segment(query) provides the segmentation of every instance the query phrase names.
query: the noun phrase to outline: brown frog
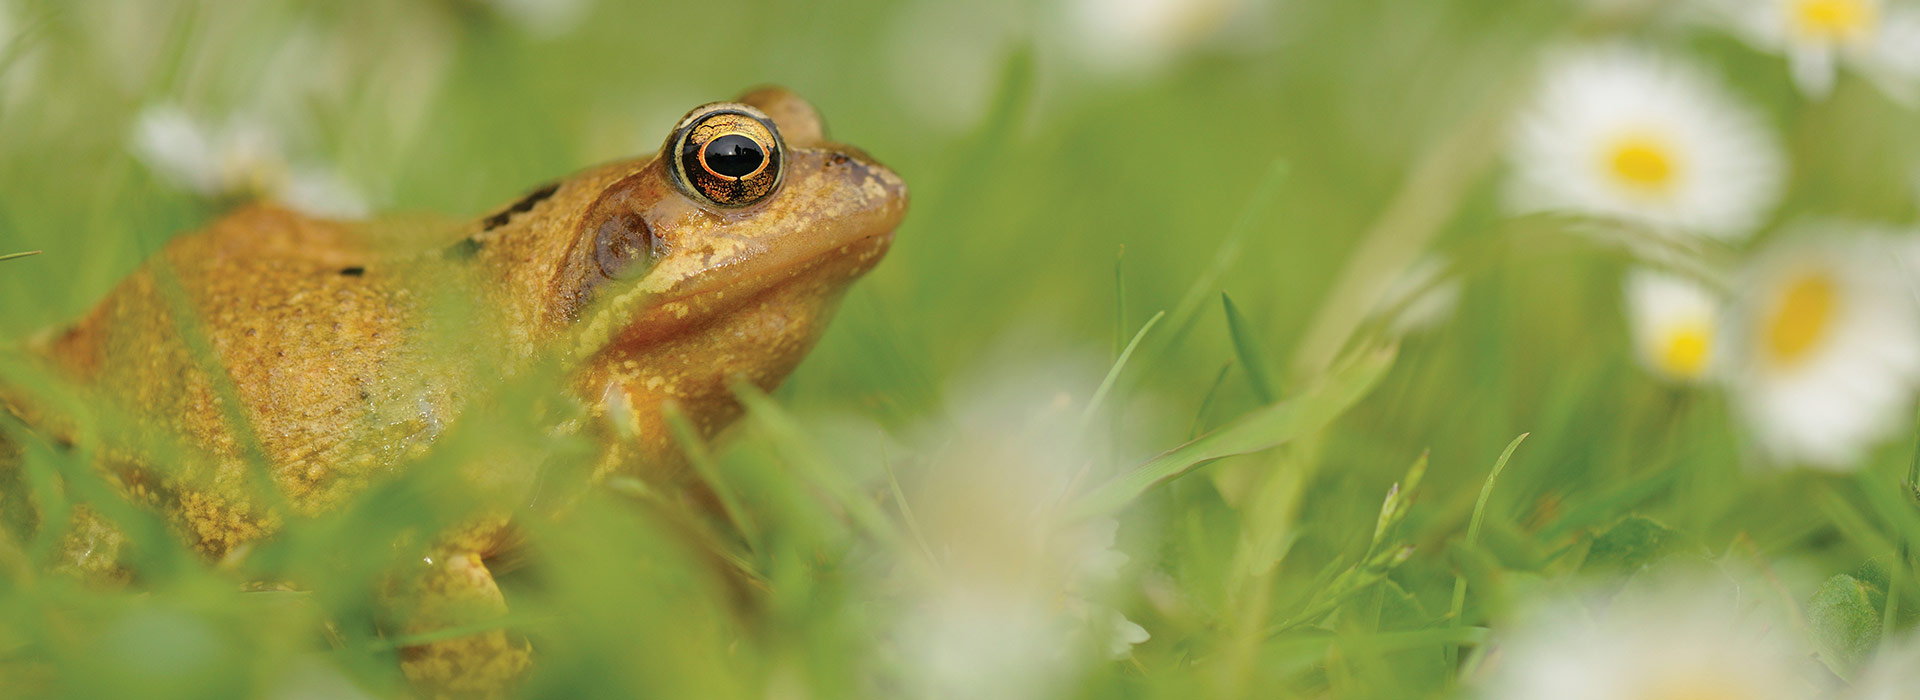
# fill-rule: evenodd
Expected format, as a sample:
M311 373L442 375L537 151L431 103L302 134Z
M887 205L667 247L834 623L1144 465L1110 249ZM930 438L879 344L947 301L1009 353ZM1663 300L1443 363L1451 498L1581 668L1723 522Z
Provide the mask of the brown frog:
M683 458L667 427L669 404L709 438L741 413L731 383L743 380L769 390L792 371L822 332L846 287L881 259L908 204L902 180L857 149L829 142L816 110L788 90L767 88L689 111L656 154L600 165L538 189L471 224L392 220L358 223L321 220L271 206L244 207L201 231L175 239L74 325L36 340L32 349L88 399L132 415L144 434L108 450L109 471L127 493L156 507L209 560L232 557L293 521L334 509L429 446L486 384L531 371L558 371L591 416L574 428L597 439L588 480L624 475L663 485L683 482ZM428 557L432 570L415 581L414 631L452 623L439 609L503 606L486 562L508 538L504 518L444 536ZM437 689L483 691L525 667L526 647L497 631L415 647L405 658L407 674ZM138 445L180 441L204 456L194 468L149 469ZM27 422L57 435L63 420L14 395L7 402ZM88 552L111 552L111 528L75 527ZM480 464L480 477L514 483L513 464ZM258 466L265 463L275 498L260 498Z

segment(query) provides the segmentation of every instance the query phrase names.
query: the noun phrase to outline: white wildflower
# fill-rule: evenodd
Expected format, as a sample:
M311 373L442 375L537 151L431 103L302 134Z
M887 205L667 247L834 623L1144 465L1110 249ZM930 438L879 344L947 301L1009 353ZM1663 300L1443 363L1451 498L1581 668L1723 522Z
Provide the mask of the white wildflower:
M1509 155L1513 170L1509 201L1520 212L1558 211L1576 213L1643 227L1662 234L1699 234L1724 239L1746 237L1774 204L1782 182L1783 160L1779 146L1758 115L1734 100L1710 77L1693 66L1635 48L1614 46L1564 55L1548 69L1540 91L1519 122Z
M593 0L484 0L497 12L535 36L548 38L561 36L570 33L579 27L592 8Z
M1064 44L1083 65L1108 74L1149 74L1199 46L1226 33L1239 24L1249 24L1262 13L1264 3L1257 0L1064 0L1059 26L1067 31Z
M1740 605L1715 589L1662 591L1645 597L1622 595L1611 601L1563 600L1530 614L1515 633L1502 642L1502 657L1482 697L1491 700L1669 700L1704 698L1719 700L1800 700L1818 695L1818 677L1781 620L1752 605Z
M1718 0L1718 15L1755 47L1785 55L1795 82L1804 93L1817 98L1829 95L1842 65L1860 73L1893 97L1910 103L1920 97L1920 7L1903 0Z
M904 105L920 122L945 131L961 131L972 127L983 118L997 90L1006 63L1014 50L1020 17L1019 9L1005 2L989 0L965 3L918 0L900 5L886 34L890 83Z
M44 41L44 33L39 37L31 36L27 26L5 0L0 0L0 107L20 104L26 99L39 74L40 53L34 45L36 41Z
M1060 386L1060 372L1037 372L979 382L949 413L951 422L931 431L924 442L929 463L908 497L924 547L921 557L899 568L909 576L909 606L895 634L914 686L930 697L1048 698L1081 665L1103 656L1124 657L1148 632L1095 598L1116 580L1127 557L1114 547L1118 523L1109 517L1075 521L1065 512L1073 497L1089 487L1090 452L1070 437L1082 405Z
M1916 688L1920 688L1920 638L1910 637L1904 640L1882 642L1881 646L1859 675L1852 688L1844 697L1850 700L1906 700L1912 697Z
M1847 238L1834 235L1848 226L1827 224L1778 244L1758 257L1736 290L1734 320L1727 335L1733 396L1760 444L1778 461L1835 469L1856 467L1865 450L1908 425L1915 389L1920 386L1920 315L1916 314L1914 288L1902 254L1912 239L1852 232Z
M1647 369L1666 379L1683 382L1698 382L1707 378L1712 368L1721 324L1722 299L1697 282L1668 273L1647 269L1634 269L1627 274L1624 285L1624 305L1637 357Z
M159 106L146 109L138 119L131 142L135 154L155 173L177 185L207 198L264 197L312 215L340 218L358 218L367 215L367 205L357 190L328 168L290 163L276 133L257 122L237 118L218 128L196 120L175 106Z

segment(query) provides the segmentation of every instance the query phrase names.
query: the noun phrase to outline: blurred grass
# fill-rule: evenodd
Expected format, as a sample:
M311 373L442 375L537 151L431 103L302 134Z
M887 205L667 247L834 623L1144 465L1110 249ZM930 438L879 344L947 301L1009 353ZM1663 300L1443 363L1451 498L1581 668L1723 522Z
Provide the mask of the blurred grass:
M577 31L557 40L533 36L475 2L13 2L21 33L0 59L0 254L43 249L44 255L0 262L0 338L17 338L76 316L171 236L209 221L223 209L160 182L128 155L133 118L144 105L173 101L216 116L282 92L311 137L302 146L368 186L379 210L478 214L587 163L653 150L682 109L763 83L786 84L815 102L838 137L891 165L913 186L914 206L887 261L856 287L820 348L706 466L755 525L733 554L751 568L760 611L743 615L708 562L676 535L686 514L636 484L589 499L563 522L527 521L539 563L502 581L541 656L528 694L656 697L899 696L903 661L881 633L900 603L868 584L877 553L909 541L895 497L869 492L897 459L872 433L907 435L938 415L982 357L1046 358L1127 338L1156 313L1230 292L1231 319L1202 302L1148 334L1111 402L1134 416L1101 467L1111 474L1261 409L1267 384L1251 367L1287 368L1354 248L1433 148L1486 114L1550 40L1575 32L1575 3L1363 0L1277 3L1256 49L1191 53L1155 76L1100 80L1063 72L1051 60L1040 7L986 2L976 11L1014 17L1012 50L986 57L998 89L975 97L981 118L956 131L913 116L915 94L896 87L899 2L601 3ZM1447 697L1457 692L1445 654L1537 590L1579 570L1586 547L1630 513L1673 528L1672 553L1829 574L1889 560L1920 524L1893 496L1911 446L1886 445L1859 476L1751 476L1720 397L1659 384L1633 367L1617 305L1620 253L1558 232L1556 222L1502 217L1491 179L1459 172L1457 211L1436 215L1432 249L1457 252L1466 288L1456 317L1437 331L1407 339L1377 389L1307 444L1219 462L1156 488L1127 488L1120 543L1134 556L1122 609L1154 634L1127 663L1093 664L1066 695L1144 697L1240 696ZM394 645L374 637L375 595L402 547L395 534L443 527L468 511L441 478L462 460L515 441L550 449L552 439L512 416L474 413L423 462L344 510L288 530L235 569L202 566L152 518L126 507L137 588L90 588L42 571L52 535L0 552L0 694L24 696L294 696L291 686L389 694L399 691ZM1806 105L1780 77L1784 66L1723 38L1671 37L1706 57L1782 128L1793 149L1793 193L1779 215L1913 220L1911 164L1920 150L1911 116L1852 79L1828 102ZM1431 455L1422 490L1393 534L1411 557L1348 592L1327 587L1372 552L1381 497L1419 455ZM61 451L7 425L45 502L112 503L85 450ZM270 59L286 43L317 35L340 42L329 64L276 69ZM1532 436L1478 508L1487 464L1518 433ZM235 593L239 581L298 580L300 591ZM1236 225L1246 227L1216 279L1203 278ZM1271 386L1284 401L1307 387L1284 373ZM1300 629L1269 637L1270 625L1318 610ZM1910 583L1894 591L1904 616L1920 609ZM551 385L499 389L548 401ZM1280 564L1255 576L1238 569L1263 556Z

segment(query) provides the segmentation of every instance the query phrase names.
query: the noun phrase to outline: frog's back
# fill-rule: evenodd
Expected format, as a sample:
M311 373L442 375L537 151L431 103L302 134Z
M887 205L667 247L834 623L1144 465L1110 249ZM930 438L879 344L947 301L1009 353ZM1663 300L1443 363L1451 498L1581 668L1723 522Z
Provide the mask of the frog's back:
M278 207L256 206L239 210L197 233L181 236L119 285L77 323L51 337L39 350L95 399L155 436L181 436L210 457L211 472L195 475L191 485L165 484L171 477L135 475L180 504L183 523L202 548L215 555L256 536L267 518L244 497L245 465L262 458L273 467L275 480L297 510L312 512L332 506L437 424L445 403L402 366L418 365L408 337L416 332L419 300L403 266L354 224L313 219Z

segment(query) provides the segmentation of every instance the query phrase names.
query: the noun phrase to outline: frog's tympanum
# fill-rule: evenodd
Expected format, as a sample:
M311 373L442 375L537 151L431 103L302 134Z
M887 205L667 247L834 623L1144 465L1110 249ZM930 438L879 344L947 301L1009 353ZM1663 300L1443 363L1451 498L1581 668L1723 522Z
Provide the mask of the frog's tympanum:
M458 420L481 385L556 366L588 415L597 451L581 469L597 481L617 474L670 485L686 471L667 419L671 405L706 437L737 417L735 382L771 389L790 373L819 336L845 289L883 256L908 204L902 180L857 149L829 142L814 108L788 91L770 88L694 109L671 131L660 153L601 165L537 189L468 225L327 221L270 206L247 207L166 246L75 324L37 339L32 350L94 403L124 411L145 428L210 456L198 476L148 468L137 453L111 458L107 469L129 496L156 507L210 561L228 557L297 520L335 509L421 452ZM428 574L415 576L412 632L450 623L434 611L505 606L486 564L509 536L505 517L442 536ZM442 692L480 691L518 675L531 657L526 644L498 630L414 647L403 660L409 676ZM6 401L24 422L58 433L60 420L17 396ZM250 464L266 464L277 496L261 499ZM75 534L109 551L111 536L79 523Z

